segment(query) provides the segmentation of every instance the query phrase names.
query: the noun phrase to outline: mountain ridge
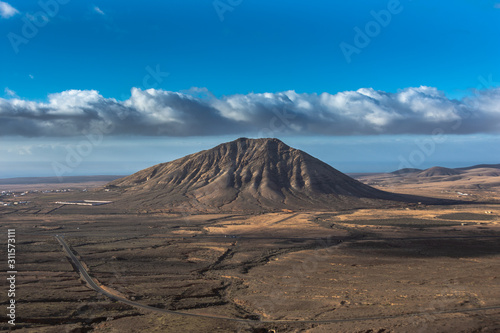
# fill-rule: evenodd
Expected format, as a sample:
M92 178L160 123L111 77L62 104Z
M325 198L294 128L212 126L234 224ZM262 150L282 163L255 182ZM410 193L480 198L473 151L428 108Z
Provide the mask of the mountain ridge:
M422 177L425 173L429 173L428 177L429 176L450 175L456 175L460 174L464 171L469 171L477 169L500 169L500 164L480 164L466 167L452 168L443 167L439 166L435 166L425 169L409 168L405 168L390 172L389 174L401 175L408 174L413 174L420 173ZM446 171L451 172L451 174L446 174Z

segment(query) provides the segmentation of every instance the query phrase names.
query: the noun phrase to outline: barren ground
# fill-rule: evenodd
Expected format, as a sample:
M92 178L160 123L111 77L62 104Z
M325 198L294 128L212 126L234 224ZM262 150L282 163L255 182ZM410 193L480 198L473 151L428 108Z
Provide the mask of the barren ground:
M6 229L16 228L17 271L17 330L24 332L268 332L468 332L498 332L500 328L500 205L494 202L497 197L495 190L473 189L465 204L449 206L414 205L396 209L356 210L337 212L285 212L250 215L228 214L197 215L184 213L158 214L123 213L125 209L112 205L93 207L63 206L52 204L65 194L38 194L31 197L32 203L26 206L0 208L1 254L6 259ZM109 290L142 304L182 312L245 319L246 323L213 318L198 318L153 312L112 301L92 290L82 281L55 238L56 234L62 235L97 281ZM383 189L403 193L456 198L455 190L438 186L394 185L389 189L386 185ZM5 289L0 299L3 309L7 301ZM2 260L2 270L6 272L6 261ZM10 328L4 321L2 328Z

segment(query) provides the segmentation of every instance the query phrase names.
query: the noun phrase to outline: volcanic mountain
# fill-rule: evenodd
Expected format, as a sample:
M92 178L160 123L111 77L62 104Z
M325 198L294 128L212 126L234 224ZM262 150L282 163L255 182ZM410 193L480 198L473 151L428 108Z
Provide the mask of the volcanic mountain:
M422 169L412 168L404 168L392 172L389 174L400 175L404 175L418 172L422 172L423 171Z
M175 210L179 208L187 208L202 211L264 211L284 209L327 209L331 210L379 206L384 200L403 201L402 196L378 190L357 181L304 152L290 147L278 139L253 139L241 138L234 141L219 145L214 148L189 155L171 162L156 165L112 182L107 185L108 190L123 192L121 196L128 206L146 209Z
M443 167L435 166L437 167L432 167L421 172L417 174L417 177L425 177L444 176L449 176L460 175L462 172L456 169L452 169Z

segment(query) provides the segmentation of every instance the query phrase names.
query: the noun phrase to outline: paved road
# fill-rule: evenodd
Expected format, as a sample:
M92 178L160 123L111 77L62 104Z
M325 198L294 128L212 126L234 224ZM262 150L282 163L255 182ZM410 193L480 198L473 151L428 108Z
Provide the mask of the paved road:
M340 319L312 320L261 320L243 319L212 315L206 315L182 312L175 311L153 307L129 300L125 298L114 295L101 288L92 278L79 260L74 254L70 247L64 240L62 236L54 235L69 256L81 275L91 288L113 300L138 308L156 312L165 313L176 315L194 317L216 319L245 323L255 324L262 323L270 323L274 324L281 323L303 323L312 324L344 322L363 321L388 319L415 316L425 316L438 314L461 313L500 309L500 305L487 307L469 309L453 310L446 310L427 312L410 313L404 314L383 316L350 318Z

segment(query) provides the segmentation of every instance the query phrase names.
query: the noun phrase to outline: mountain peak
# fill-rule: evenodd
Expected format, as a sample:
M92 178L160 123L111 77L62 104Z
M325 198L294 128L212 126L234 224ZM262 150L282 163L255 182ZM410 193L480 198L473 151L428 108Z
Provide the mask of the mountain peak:
M269 149L290 149L290 147L280 140L276 138L260 138L254 139L242 137L233 141L221 144L215 148L223 146L235 146L240 147L243 149L251 149L255 147L265 147Z

